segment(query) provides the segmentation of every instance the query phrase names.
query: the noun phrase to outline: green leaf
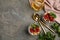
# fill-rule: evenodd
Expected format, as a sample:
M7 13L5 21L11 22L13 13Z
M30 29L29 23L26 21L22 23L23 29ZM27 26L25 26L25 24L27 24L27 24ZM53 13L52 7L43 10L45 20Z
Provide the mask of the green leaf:
M56 15L52 12L50 12L50 15L55 18L56 18Z
M57 23L55 23L50 26L55 30L56 30L57 33L60 38L60 25Z
M36 27L36 24L32 23L34 24L30 25L34 28Z
M58 27L59 25L56 23L54 23L54 26Z
M56 23L55 23L51 25L54 30L58 30L59 25Z
M55 39L55 35L51 34L51 32L46 32L48 33L44 34L43 33L39 35L39 40L54 40Z
M58 31L60 34L60 27L58 27Z

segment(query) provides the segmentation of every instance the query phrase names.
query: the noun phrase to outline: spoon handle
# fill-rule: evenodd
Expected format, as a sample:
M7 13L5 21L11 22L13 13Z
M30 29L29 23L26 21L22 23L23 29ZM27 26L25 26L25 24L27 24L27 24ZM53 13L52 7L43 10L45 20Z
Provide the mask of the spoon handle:
M46 33L45 29L44 29L42 24L40 23L42 22L38 22L40 25L45 35Z
M52 32L55 33L54 30L53 30L48 26L40 20L41 23Z

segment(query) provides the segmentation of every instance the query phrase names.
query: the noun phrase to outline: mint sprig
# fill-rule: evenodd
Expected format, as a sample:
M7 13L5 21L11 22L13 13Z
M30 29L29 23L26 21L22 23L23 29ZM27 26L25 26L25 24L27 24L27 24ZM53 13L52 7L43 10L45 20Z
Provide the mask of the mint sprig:
M37 25L33 23L32 25L31 25L33 29L39 26L37 26Z
M39 35L39 39L37 40L55 40L55 34L54 36L51 32L47 32L46 34L43 33Z
M56 14L55 16L54 12L50 12L50 15L55 18L56 18Z

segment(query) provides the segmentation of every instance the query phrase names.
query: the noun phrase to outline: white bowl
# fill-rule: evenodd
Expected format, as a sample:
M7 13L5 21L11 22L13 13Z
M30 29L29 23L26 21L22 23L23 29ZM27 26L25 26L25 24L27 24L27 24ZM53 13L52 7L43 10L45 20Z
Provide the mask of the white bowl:
M30 35L39 35L41 31L40 25L39 27L39 31L40 30L38 33L34 33L34 34L30 32L30 29L32 24L30 24L28 28L28 31ZM36 25L37 25L37 24L36 23Z
M44 19L44 15L48 14L46 13L51 13L49 12L45 12L43 16L43 21L50 23L52 23L56 20L52 21L49 21L48 19L48 21Z

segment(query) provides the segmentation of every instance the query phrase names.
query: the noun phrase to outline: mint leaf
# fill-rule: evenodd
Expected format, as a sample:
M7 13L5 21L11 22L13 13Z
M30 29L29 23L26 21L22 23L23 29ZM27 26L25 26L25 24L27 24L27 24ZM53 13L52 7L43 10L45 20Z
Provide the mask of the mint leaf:
M54 35L50 32L45 33L47 34L43 34L43 33L39 35L39 39L37 40L55 40L55 35Z
M60 34L60 27L58 27L58 31Z
M50 12L50 15L55 18L56 18L56 15L52 12Z
M34 28L37 26L34 24L30 25Z
M33 23L31 26L32 26L32 28L40 27L38 25Z

